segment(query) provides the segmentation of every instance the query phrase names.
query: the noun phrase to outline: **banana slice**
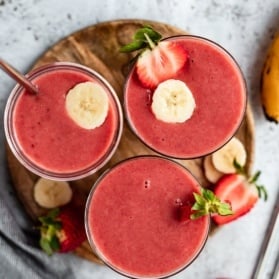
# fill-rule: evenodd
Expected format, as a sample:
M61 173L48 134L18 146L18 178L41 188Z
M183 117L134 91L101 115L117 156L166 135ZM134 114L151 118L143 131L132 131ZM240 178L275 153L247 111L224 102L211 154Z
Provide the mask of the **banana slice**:
M185 83L179 80L169 79L159 84L159 85L154 92L151 105L152 111L157 119L169 123L180 123L184 122L189 119L192 115L196 106L194 98L190 90Z
M206 156L204 159L203 164L204 168L204 172L206 179L210 182L214 184L215 183L224 175L224 173L217 170L214 166L212 160L212 156Z
M58 207L66 204L69 203L72 197L72 190L68 182L60 181L56 181L50 180L43 178L39 178L34 187L34 198L37 203L42 207L47 208L49 209Z
M244 166L246 162L247 155L243 144L238 139L234 137L223 147L214 153L212 155L212 162L215 168L219 171L225 173L233 173L236 171L234 165L234 160L235 160L242 166Z
M109 103L108 97L106 91L98 84L91 82L84 82L78 84L67 93L66 98L66 109L69 115L76 124L85 129L93 129L102 125L105 120L108 113Z

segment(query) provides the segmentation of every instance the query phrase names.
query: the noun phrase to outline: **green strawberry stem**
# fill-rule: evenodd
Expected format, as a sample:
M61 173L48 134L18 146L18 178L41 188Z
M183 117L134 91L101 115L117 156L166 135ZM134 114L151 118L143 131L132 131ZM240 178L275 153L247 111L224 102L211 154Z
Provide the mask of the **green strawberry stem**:
M144 33L144 35L148 43L150 48L153 49L154 49L156 45L154 43L150 38L148 35L149 34Z
M201 193L202 194L194 193L195 202L193 206L192 207L193 214L189 217L193 220L206 215L217 214L223 216L232 215L233 213L230 203L222 202L220 200L211 190L207 189L203 189L202 188Z
M39 216L39 220L42 224L40 228L41 237L39 243L41 247L46 253L47 255L51 255L55 252L59 250L60 246L59 238L58 238L57 234L61 229L61 221L57 220L59 213L59 209L52 209L46 216L40 217Z
M234 159L233 163L237 173L242 175L245 176L247 180L249 185L256 187L256 190L257 188L259 198L263 198L264 201L267 201L268 197L268 194L266 189L264 185L260 185L258 184L258 180L262 172L258 171L254 174L255 175L249 176L245 170L244 166L242 166L238 163L236 159Z

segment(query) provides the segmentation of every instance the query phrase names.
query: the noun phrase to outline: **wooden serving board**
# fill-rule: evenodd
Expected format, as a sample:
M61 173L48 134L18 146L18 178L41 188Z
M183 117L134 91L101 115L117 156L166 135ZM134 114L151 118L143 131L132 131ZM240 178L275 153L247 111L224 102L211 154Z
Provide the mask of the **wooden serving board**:
M129 69L129 63L134 56L131 54L123 54L119 52L119 48L130 41L136 29L145 24L151 25L165 37L171 35L186 34L186 32L175 27L162 23L140 20L118 20L98 24L79 31L65 38L54 45L41 56L35 64L33 68L49 63L57 61L61 61L76 62L87 66L95 70L104 76L114 88L123 104L123 87L126 75ZM106 169L123 159L136 155L147 154L155 154L138 140L134 134L129 129L124 122L124 129L122 138L118 149L108 164L96 174L81 180L70 182L75 195L83 207L88 194L97 177ZM35 220L40 216L46 213L46 210L38 206L33 199L33 187L38 177L27 170L20 164L7 147L7 155L9 168L15 189L28 214ZM247 112L244 120L237 133L237 137L244 143L248 155L247 170L251 171L254 154L254 126L253 119L250 107L248 106ZM184 165L196 176L202 186L207 187L209 183L204 176L202 164L202 159L179 161ZM86 258L91 261L101 263L101 261L93 254L87 241L86 241L74 252L80 256Z

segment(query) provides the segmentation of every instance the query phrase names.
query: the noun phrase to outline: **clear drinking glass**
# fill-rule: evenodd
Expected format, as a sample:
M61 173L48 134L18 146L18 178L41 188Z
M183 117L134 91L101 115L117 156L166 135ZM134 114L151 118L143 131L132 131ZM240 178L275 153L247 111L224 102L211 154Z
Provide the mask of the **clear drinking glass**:
M188 58L184 66L173 78L183 81L189 87L195 100L196 106L191 118L182 123L168 123L158 120L152 111L151 105L154 89L145 88L141 83L138 77L136 66L133 66L127 77L124 92L124 113L131 129L140 140L152 150L162 155L178 159L193 159L207 155L219 149L233 137L240 126L246 111L247 93L245 80L240 68L236 61L223 47L212 41L201 37L190 35L182 35L166 38L165 40L181 46L186 50Z
M85 212L85 226L88 239L93 251L106 265L122 275L132 278L165 278L173 275L181 271L191 264L198 256L202 250L207 240L210 226L210 216L204 216L200 219L187 221L183 223L178 219L179 209L182 203L193 202L193 192L199 191L200 187L199 183L185 167L170 159L157 156L142 155L123 160L103 173L94 184L88 197ZM140 263L140 254L145 261L151 262L155 266L163 263L167 265L171 262L171 268L165 268L160 272L146 268L145 272L132 270L133 268L140 269L142 265L146 266L146 263ZM180 186L168 185L170 181L181 181ZM153 251L155 245L159 247L159 254ZM174 255L163 257L171 251ZM186 254L184 249L187 245L194 247L186 247L188 254ZM175 247L171 246L176 241ZM134 262L131 267L129 262Z
M61 62L57 62L40 67L34 70L27 75L30 81L31 81L40 88L38 96L32 95L26 91L23 87L17 84L10 94L6 105L4 117L4 125L7 141L12 152L22 165L32 172L42 177L57 180L73 180L82 178L94 173L107 163L114 153L119 143L121 137L123 126L123 118L122 109L117 94L109 83L100 74L93 70L77 63ZM49 90L56 90L61 82L71 83L71 80L63 81L63 73L70 74L72 78L80 81L87 81L89 80L98 84L104 89L108 96L109 104L110 117L112 126L107 128L110 132L109 139L99 139L98 143L101 151L98 155L91 154L87 154L87 149L83 145L83 133L87 133L76 125L71 131L63 132L63 120L59 119L59 113L57 117L51 113L43 120L48 121L61 122L61 130L51 131L46 131L39 141L43 142L45 137L47 138L51 136L53 140L58 140L59 137L67 139L66 144L64 140L63 146L59 146L55 152L52 151L53 161L55 161L58 157L62 165L64 160L71 160L70 156L74 154L74 159L68 165L76 164L77 168L71 166L67 169L60 168L59 163L54 167L51 166L51 162L46 166L40 160L40 155L45 152L50 152L47 148L43 152L38 151L37 157L30 155L25 147L26 143L21 144L22 138L18 137L17 130L20 125L16 124L18 120L16 110L18 104L23 94L27 94L31 98L37 98L34 106L27 111L23 118L28 119L33 109L38 109L40 105L40 99L44 93L40 91ZM67 92L64 92L59 98L55 99L47 110L54 111L58 107L64 110L64 100ZM75 137L76 144L74 150L68 150L67 157L61 152L69 147L68 143ZM91 156L89 164L87 163L82 166L78 166L78 160L86 155ZM29 119L31 127L34 120L34 125L41 125L43 128L43 123L36 123L37 118ZM44 86L40 89L42 81L44 79ZM90 144L94 145L95 143L93 139ZM105 146L101 147L103 141ZM27 128L26 133L30 132ZM61 74L58 79L58 74ZM71 84L72 87L76 84Z

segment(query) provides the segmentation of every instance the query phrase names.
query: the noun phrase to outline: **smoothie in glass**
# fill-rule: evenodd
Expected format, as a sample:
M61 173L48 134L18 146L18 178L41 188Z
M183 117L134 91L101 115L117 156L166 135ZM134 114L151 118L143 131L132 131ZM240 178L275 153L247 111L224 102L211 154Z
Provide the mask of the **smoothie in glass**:
M203 38L194 36L177 36L166 39L175 42L183 47L187 54L187 61L181 70L172 78L178 80L183 81L191 91L196 105L191 118L182 123L167 123L157 119L154 115L151 108L152 98L154 91L143 86L137 75L136 67L133 67L127 79L124 94L125 108L126 116L131 128L135 133L147 146L161 154L182 159L194 158L206 155L216 150L226 143L236 132L242 121L245 112L246 104L246 88L243 76L239 67L233 58L221 47L213 42Z
M22 164L30 170L41 176L58 180L70 180L80 178L93 173L107 162L114 152L118 144L121 135L122 127L122 119L121 108L117 97L114 91L108 83L97 73L88 68L77 64L69 63L55 63L43 67L36 70L29 75L30 80L38 87L39 91L38 95L33 94L18 86L13 90L7 104L5 114L5 127L7 139L11 149ZM102 125L93 129L86 129L78 125L73 119L69 117L65 104L66 96L73 87L84 82L91 82L102 87L108 96L108 110L107 115Z
M183 223L179 218L179 210L182 205L194 203L193 192L200 193L200 186L193 176L182 166L168 159L155 156L140 156L123 161L102 175L92 189L87 202L85 222L88 238L93 249L102 260L110 267L121 274L134 278L163 278L174 274L180 271L190 264L197 256L203 247L207 238L210 220L208 215L195 220L189 220Z

